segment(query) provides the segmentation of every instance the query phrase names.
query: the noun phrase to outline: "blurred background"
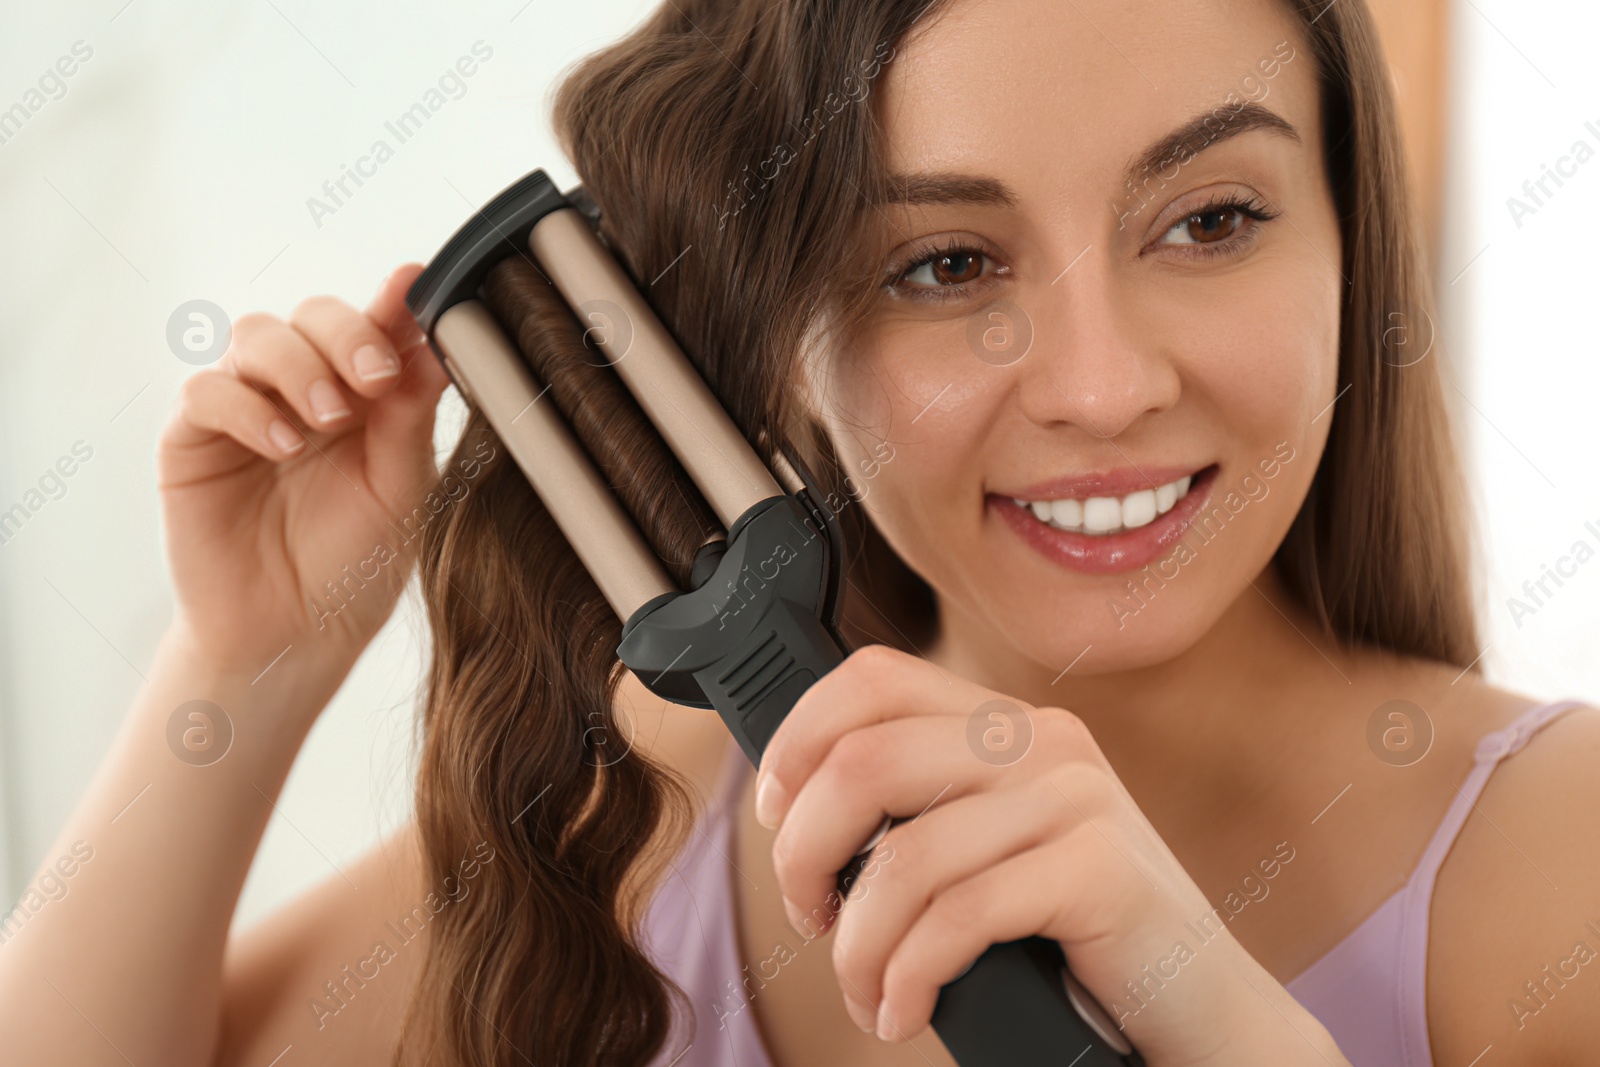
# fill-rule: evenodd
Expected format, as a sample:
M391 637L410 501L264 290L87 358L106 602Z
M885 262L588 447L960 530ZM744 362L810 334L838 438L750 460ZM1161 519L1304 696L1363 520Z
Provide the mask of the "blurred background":
M16 900L102 758L171 614L155 493L154 442L190 366L168 344L169 321L190 301L209 301L231 320L256 309L284 315L305 295L328 292L362 307L394 265L428 258L472 210L536 165L566 188L578 180L549 136L547 95L564 66L619 36L654 9L657 0L461 0L449 5L299 1L99 0L95 3L5 4L0 13L0 517L0 621L0 897ZM1564 0L1374 0L1399 95L1441 303L1438 322L1396 322L1417 358L1442 358L1468 455L1483 556L1484 663L1492 681L1544 698L1600 698L1600 559L1575 563L1576 543L1600 550L1600 513L1586 398L1600 388L1590 250L1572 232L1600 203L1600 67L1592 59L1600 7ZM408 596L312 732L278 803L235 919L244 924L351 861L408 816L414 703L424 653L421 618ZM325 192L381 139L393 150L346 198ZM402 141L386 125L422 101L430 117ZM460 409L452 391L438 436L441 449L458 433Z

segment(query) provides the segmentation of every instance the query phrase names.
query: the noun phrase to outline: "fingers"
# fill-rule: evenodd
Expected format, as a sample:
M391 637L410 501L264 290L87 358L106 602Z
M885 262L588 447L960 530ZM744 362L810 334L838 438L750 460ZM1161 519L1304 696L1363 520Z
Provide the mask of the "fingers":
M424 269L420 263L408 263L396 268L382 284L364 314L386 336L396 352L403 353L423 341L423 335L405 302L406 293Z
M777 826L790 800L816 769L839 738L853 731L908 714L945 714L965 718L987 701L998 699L998 695L963 678L941 671L930 662L882 645L869 645L855 651L840 665L810 687L776 731L762 755L757 784L757 818L765 827Z
M932 809L916 820L893 827L872 855L839 918L832 945L832 960L843 989L873 1005L879 1001L888 960L931 904L953 887L1022 853L1064 836L1083 824L1061 798L1051 793L1047 784L1035 781L1003 792L986 792ZM981 938L994 934L988 926L974 932Z
M336 431L353 415L352 395L339 381L327 358L301 333L285 321L263 312L242 316L233 326L233 340L220 365L248 384L276 393L309 427Z
M907 1041L929 1025L940 988L961 975L990 945L1012 941L1054 926L1065 902L1097 895L1090 879L1062 862L1057 849L1035 849L1018 853L939 893L896 946L883 969L876 1015L878 1036L887 1041Z
M413 262L397 269L383 282L364 316L384 333L396 351L402 369L391 392L367 413L369 475L376 491L387 501L400 501L414 495L437 476L433 460L432 432L439 399L449 380L404 301L406 292L423 269Z
M362 396L375 399L398 384L401 373L399 354L393 342L375 321L336 297L321 295L304 299L291 313L289 323L336 373L342 384Z
M432 453L433 414L447 379L406 305L404 296L423 268L414 262L396 269L383 281L366 314L329 295L304 299L286 320L264 313L247 314L234 322L230 348L216 368L191 377L165 437L171 445L202 445L223 436L274 462L300 454L307 441L307 429L338 434L361 427L366 431L365 456L374 489L387 504L408 500L437 476Z
M228 437L250 451L272 461L288 460L304 450L306 439L261 392L226 371L211 369L194 374L185 381L180 391L176 413L167 433L168 443L181 447L202 445L220 436Z
M1003 770L978 760L965 745L965 720L952 716L921 716L894 720L854 731L841 738L796 795L773 842L774 866L784 897L808 912L836 889L836 874L869 841L886 814L902 818L931 817L934 811L995 781Z
M299 302L286 321L264 314L245 315L234 326L234 339L224 363L246 380L277 391L310 427L334 429L364 407L355 398L371 400L395 390L402 382L404 366L423 336L405 305L404 294L421 270L420 264L408 264L392 272L384 281L366 314L333 296L317 295Z

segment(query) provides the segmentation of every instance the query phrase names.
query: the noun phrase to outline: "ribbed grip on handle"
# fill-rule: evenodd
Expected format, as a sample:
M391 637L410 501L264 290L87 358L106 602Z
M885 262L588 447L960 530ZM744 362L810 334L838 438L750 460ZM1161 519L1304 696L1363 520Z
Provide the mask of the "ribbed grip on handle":
M811 515L793 497L780 497L754 508L732 528L727 549L703 587L646 604L628 621L618 651L623 661L653 691L667 699L714 706L754 767L779 726L811 684L842 662L845 655L819 613L826 576L826 541ZM1094 1067L1141 1063L1136 1054L1118 1054L1130 1046L1085 993L1083 1012L1097 1020L1099 1032L1071 1002L1063 957L1056 942L1035 937L989 947L962 976L942 988L933 1017L934 1029L961 1067ZM839 874L842 899L870 858L865 853Z

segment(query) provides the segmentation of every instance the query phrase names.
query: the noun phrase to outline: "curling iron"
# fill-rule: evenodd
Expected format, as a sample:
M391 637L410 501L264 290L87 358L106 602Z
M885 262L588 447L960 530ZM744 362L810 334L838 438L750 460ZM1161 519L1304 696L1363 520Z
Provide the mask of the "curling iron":
M716 711L754 767L777 728L804 692L848 654L839 630L845 555L838 520L805 464L787 446L777 451L770 469L735 425L597 234L598 208L579 185L563 194L540 169L504 189L449 238L406 294L408 307L458 390L482 411L624 625L617 657L655 694L671 702ZM481 286L490 269L508 256L530 257L581 319L594 312L613 320L611 329L593 331L602 352L725 528L726 539L704 547L695 561L690 590L678 588L551 403L539 404L540 384L482 300ZM939 993L931 1026L960 1067L1109 1067L1143 1062L1102 1008L1071 974L1058 942L1035 936L991 946ZM894 820L890 820L837 879L843 900L873 847Z

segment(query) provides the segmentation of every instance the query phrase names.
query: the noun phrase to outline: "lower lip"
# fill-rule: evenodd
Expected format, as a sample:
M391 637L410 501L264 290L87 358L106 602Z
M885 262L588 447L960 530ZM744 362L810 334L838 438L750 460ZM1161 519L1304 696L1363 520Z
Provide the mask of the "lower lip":
M1117 573L1140 568L1160 558L1180 540L1208 501L1219 468L1214 465L1195 476L1187 495L1171 509L1143 527L1110 535L1092 535L1061 530L1036 519L1030 508L1019 506L1010 498L990 495L989 502L1025 542L1051 561L1082 572L1101 574Z

